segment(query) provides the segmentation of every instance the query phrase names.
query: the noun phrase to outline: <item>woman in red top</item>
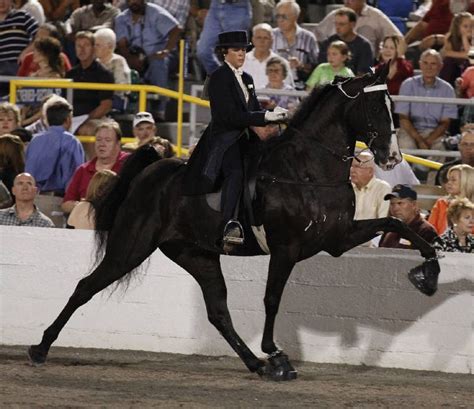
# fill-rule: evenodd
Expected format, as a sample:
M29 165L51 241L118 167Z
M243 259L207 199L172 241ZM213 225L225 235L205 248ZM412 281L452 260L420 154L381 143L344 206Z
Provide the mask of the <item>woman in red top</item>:
M412 63L399 55L403 55L404 42L402 38L398 36L386 36L383 40L380 55L380 63L375 67L378 68L383 64L390 62L390 68L387 80L388 91L392 95L398 95L401 84L404 80L412 76L413 76L413 68Z

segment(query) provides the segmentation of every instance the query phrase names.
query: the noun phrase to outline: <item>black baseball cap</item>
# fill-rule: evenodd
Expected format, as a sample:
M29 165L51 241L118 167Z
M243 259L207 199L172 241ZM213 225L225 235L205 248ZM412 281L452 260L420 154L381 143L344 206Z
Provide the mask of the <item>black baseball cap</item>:
M384 196L384 200L389 200L392 198L399 198L403 199L406 198L414 200L417 200L417 192L410 187L409 185L402 184L398 184L393 187L392 192L387 194Z

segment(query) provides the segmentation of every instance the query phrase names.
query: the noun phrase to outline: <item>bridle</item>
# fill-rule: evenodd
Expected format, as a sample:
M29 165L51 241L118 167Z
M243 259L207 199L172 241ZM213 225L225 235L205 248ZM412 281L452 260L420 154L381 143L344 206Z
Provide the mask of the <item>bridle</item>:
M365 96L368 93L382 91L384 91L386 104L390 117L392 125L393 123L393 119L391 113L391 101L390 97L388 93L388 89L386 84L379 84L375 85L373 84L363 88L362 100L362 104L367 124L367 132L366 132L368 141L367 146L364 151L372 148L372 144L379 135L372 122L369 113L367 106L367 102ZM349 95L343 88L344 84L350 80L345 81L337 85L338 89L349 99L356 99L360 96L361 92L359 92L354 96ZM390 131L392 135L396 133L395 128Z
M367 136L368 142L365 144L368 146L359 153L372 149L372 144L379 135L372 122L369 114L365 95L372 92L385 91L386 105L393 125L393 121L391 113L391 102L386 84L372 84L363 88L362 92L362 104L365 115L367 126ZM334 187L351 183L347 180L331 183L319 183L307 181L298 181L282 178L278 178L274 176L261 173L257 175L258 179L268 181L271 183L277 183L308 186L329 187ZM357 156L353 155L340 154L333 149L317 141L312 141L317 145L333 155L335 157L344 162L354 159L360 163L365 163L373 159L363 160L359 159ZM353 96L348 94L343 88L344 83L345 84L352 79L350 78L336 85L341 93L348 98L354 100L358 98L361 94L360 92ZM293 126L287 126L293 131L304 136L303 132ZM396 132L393 128L391 132L392 136Z

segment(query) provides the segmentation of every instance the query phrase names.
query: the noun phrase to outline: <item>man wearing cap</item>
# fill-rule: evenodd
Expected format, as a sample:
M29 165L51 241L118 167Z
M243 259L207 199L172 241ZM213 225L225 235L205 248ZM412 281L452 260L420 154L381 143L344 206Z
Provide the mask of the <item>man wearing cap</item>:
M408 185L399 184L394 187L391 193L385 195L384 200L390 200L389 214L401 220L412 230L428 242L432 243L437 236L436 231L432 225L423 218L420 214L417 202L417 193ZM392 232L388 232L383 234L380 242L379 247L414 249L412 243L401 237L398 233Z
M216 53L224 60L224 64L214 71L210 77L208 87L211 110L211 121L193 152L187 166L183 193L189 195L198 195L217 191L222 186L222 203L221 208L224 225L224 234L223 243L241 244L243 240L242 226L236 219L236 212L243 182L243 161L242 144L258 140L251 127L263 127L270 122L277 122L287 120L288 111L277 106L273 112L262 110L256 97L254 83L252 77L240 69L244 63L247 49L249 45L246 31L220 32Z
M135 116L133 120L133 135L136 139L136 141L123 145L123 150L128 151L133 151L144 145L149 142L155 137L156 131L156 127L154 119L151 113L147 112L138 112Z

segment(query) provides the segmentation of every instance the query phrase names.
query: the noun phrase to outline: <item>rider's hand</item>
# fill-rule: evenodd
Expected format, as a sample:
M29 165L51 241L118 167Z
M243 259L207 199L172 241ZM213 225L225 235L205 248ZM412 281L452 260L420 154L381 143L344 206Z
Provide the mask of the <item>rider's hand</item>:
M288 110L277 106L273 111L267 111L265 114L265 120L268 122L282 122L287 120L288 118Z

